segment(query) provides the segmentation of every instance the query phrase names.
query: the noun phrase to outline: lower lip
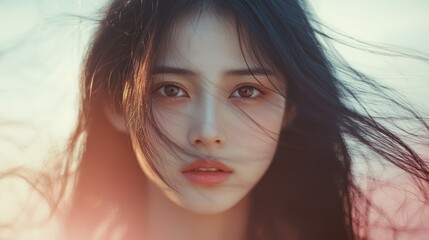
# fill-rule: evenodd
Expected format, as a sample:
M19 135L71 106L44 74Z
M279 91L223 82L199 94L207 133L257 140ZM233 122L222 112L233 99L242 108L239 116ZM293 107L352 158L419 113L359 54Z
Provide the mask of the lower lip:
M185 172L183 173L188 180L196 184L201 185L216 185L224 182L228 179L231 174L231 172L213 172L193 171L188 171L190 172Z

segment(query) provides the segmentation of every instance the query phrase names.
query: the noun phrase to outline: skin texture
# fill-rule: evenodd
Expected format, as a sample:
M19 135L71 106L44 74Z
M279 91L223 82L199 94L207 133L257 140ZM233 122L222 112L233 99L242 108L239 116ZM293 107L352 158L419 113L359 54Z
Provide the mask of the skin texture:
M208 155L223 162L236 172L223 184L217 187L202 187L196 186L187 181L179 170L186 165L167 152L162 152L160 158L163 162L170 165L163 176L174 179L178 186L180 195L172 193L171 199L186 209L199 214L210 214L222 212L233 206L246 195L262 176L270 164L275 151L283 117L284 99L281 95L275 93L266 76L257 74L257 79L249 73L242 75L231 73L236 70L247 70L246 62L242 55L234 26L206 12L199 18L192 18L174 31L171 37L172 40L160 66L187 70L185 74L172 73L165 71L155 75L154 81L154 111L160 125L171 139L197 155ZM255 61L247 57L251 67L256 67ZM187 163L195 161L186 156L182 156ZM251 89L253 85L262 90ZM241 96L251 96L246 98Z
M226 18L220 18L209 12L204 12L197 17L183 18L171 34L169 46L158 65L159 70L154 75L153 94L154 114L161 129L169 138L197 156L208 156L225 164L234 171L227 181L219 185L211 186L196 185L185 178L180 169L198 159L182 153L174 154L169 148L161 149L157 169L168 182L174 183L175 192L151 172L146 159L138 148L136 151L140 165L149 180L147 188L148 204L148 231L158 239L177 239L180 235L189 240L191 235L197 239L208 239L208 235L216 239L241 239L244 232L249 203L249 193L270 166L277 146L277 141L282 125L286 99L277 90L281 89L280 80L273 74L265 75L251 54L244 49L244 57L240 48L239 41L234 25ZM117 129L126 130L120 125L121 120L109 115ZM175 225L167 232L156 226L164 226L170 221ZM269 65L262 67L270 73ZM249 73L249 66L255 74ZM137 135L131 134L132 140Z

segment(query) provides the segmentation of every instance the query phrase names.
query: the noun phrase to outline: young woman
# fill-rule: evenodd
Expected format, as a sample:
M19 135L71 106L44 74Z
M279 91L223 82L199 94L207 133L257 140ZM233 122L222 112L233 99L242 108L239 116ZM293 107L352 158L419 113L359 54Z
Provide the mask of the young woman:
M304 1L296 0L186 0L180 1L158 0L115 0L110 5L89 49L83 72L81 108L78 125L69 145L70 160L64 163L67 171L72 164L72 156L78 153L78 166L72 199L64 219L63 239L213 239L297 239L365 239L371 205L358 185L353 169L356 159L352 157L352 142L373 152L375 158L381 158L410 174L420 186L423 194L428 185L429 171L427 163L406 143L380 120L368 112L357 91L362 85L401 110L405 110L428 131L426 123L411 109L389 96L382 87L345 64L337 69L318 37L327 36L316 27ZM347 75L360 81L358 86L351 86L339 77Z

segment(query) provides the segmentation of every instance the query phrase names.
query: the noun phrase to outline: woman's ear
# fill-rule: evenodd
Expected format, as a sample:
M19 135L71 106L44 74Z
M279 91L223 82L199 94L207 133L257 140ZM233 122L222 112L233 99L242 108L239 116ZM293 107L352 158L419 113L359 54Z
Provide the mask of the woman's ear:
M109 121L114 128L119 131L124 133L128 133L127 125L123 114L122 110L116 109L110 104L106 103L103 104L104 111Z

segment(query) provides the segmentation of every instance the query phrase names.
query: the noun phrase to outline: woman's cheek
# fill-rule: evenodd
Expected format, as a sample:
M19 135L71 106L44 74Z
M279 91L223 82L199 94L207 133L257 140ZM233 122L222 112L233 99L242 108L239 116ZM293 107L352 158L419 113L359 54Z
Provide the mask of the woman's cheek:
M266 101L257 102L253 104L244 105L236 105L241 109L239 118L237 126L238 129L247 127L245 131L250 133L254 136L258 136L263 141L267 141L267 139L273 139L269 141L275 143L280 132L283 120L284 106L284 100L276 101L272 100L270 101L266 100Z
M161 103L154 106L154 114L156 123L161 130L169 137L176 141L180 139L180 136L185 134L183 131L185 130L190 119L191 114L189 111L189 107L187 104L179 103L169 104Z

